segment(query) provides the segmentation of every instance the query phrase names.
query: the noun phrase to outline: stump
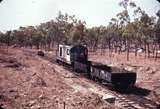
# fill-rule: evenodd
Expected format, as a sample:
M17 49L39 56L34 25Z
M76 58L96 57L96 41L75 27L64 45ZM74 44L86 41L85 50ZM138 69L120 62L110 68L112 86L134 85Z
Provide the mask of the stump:
M39 51L38 50L37 55L42 56L44 56L44 52L43 51Z

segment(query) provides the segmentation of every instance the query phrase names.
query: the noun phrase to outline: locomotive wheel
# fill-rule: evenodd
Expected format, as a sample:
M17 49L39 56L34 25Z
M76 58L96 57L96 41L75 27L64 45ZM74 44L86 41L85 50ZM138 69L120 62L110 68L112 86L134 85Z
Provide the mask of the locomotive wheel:
M102 83L104 81L102 79L98 79L99 83Z
M91 75L91 80L95 80L95 77Z

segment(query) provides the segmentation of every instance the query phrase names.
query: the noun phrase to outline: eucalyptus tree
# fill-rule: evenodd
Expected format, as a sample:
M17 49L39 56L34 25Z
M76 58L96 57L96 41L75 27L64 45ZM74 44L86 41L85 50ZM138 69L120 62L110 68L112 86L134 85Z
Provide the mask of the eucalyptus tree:
M121 12L117 14L117 18L118 16L119 23L121 27L122 37L124 38L125 46L126 44L125 48L127 49L127 60L129 60L129 56L130 46L132 36L129 31L131 30L127 30L130 28L131 24L130 25L131 21L131 20L128 9L129 7L134 8L136 7L136 4L135 3L130 1L131 0L122 0L119 4L120 6L124 8L125 9Z
M36 27L37 31L38 35L39 33L40 42L40 46L41 48L45 48L45 50L49 49L48 50L51 48L51 44L53 47L54 43L54 27L53 29L54 25L54 21L52 20L50 21L45 23L41 23L40 25Z
M21 47L24 47L26 42L27 35L26 30L27 27L19 27L19 30L17 30L13 31L15 36L15 39L17 43L16 44Z
M4 43L4 33L0 32L0 47L2 47Z
M29 46L31 49L34 44L33 39L35 31L36 33L36 28L33 26L29 26L27 27L23 30L23 33L24 37L23 35L24 41L24 46L27 47Z
M74 44L85 44L86 42L85 38L86 34L86 31L85 22L84 22L80 20L71 28L70 35L70 42Z
M8 49L11 44L11 31L7 31L4 35L2 35L3 40L2 38L2 43L4 43L5 44L7 48L7 53L8 51Z
M159 10L156 15L158 16L158 20L155 26L155 35L156 49L156 54L155 59L156 61L158 56L158 52L160 49L160 10Z
M151 52L150 45L152 45L154 41L154 37L153 34L154 36L154 31L155 17L151 16L150 16L143 10L139 7L134 11L134 15L137 16L137 17L135 21L137 22L138 26L137 32L136 32L139 37L139 40L141 44L143 44L145 52L145 58L146 56L147 51L148 53L148 58L150 55L150 50Z
M0 43L4 42L1 40L4 38L2 38L4 34L0 31Z
M135 3L129 0L124 0L120 2L119 5L125 9L121 12L117 14L118 22L117 20L118 29L120 33L120 34L118 35L123 37L119 39L123 39L124 44L127 51L127 60L129 60L129 58L130 48L134 48L135 52L135 57L137 54L137 50L138 46L142 45L143 44L145 49L145 53L148 52L148 57L150 54L150 43L153 42L153 32L154 20L155 18L151 16L150 16L144 11L139 7L137 7ZM134 9L134 14L133 12L134 18L132 22L130 15L132 14L128 12L130 11L128 10ZM114 24L116 24L115 22ZM113 20L114 22L114 19Z
M56 29L55 27L56 31L56 34L57 44L62 43L67 43L67 39L66 35L68 30L67 29L69 28L65 28L68 26L68 14L66 13L67 14L62 14L60 10L57 18L56 16Z
M156 15L157 15L158 19L158 20L155 26L156 38L156 40L160 47L160 10L159 10Z
M95 51L98 46L98 43L100 35L101 29L100 31L101 27L93 27L89 29L88 28L87 35L87 41L88 45L91 50L91 51Z
M111 40L112 42L111 41L113 48L114 50L115 48L115 52L116 54L118 49L118 53L120 53L122 48L123 39L122 38L122 29L123 25L121 25L122 22L116 18L112 18L110 23L109 24L108 28L111 38L109 38L113 40Z

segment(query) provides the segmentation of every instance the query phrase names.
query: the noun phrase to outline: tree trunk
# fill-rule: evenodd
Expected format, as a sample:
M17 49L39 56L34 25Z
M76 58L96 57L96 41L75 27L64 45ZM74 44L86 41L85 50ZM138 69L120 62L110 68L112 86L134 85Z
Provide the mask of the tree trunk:
M160 48L160 44L159 47L156 43L156 51L155 49L156 55L155 53L156 57L155 55L155 61L157 61L158 55L158 51Z
M147 49L146 45L146 41L144 45L145 51L145 59L146 57L146 47Z
M135 42L135 57L137 57L137 44Z
M127 41L127 61L129 61L129 53L130 49L129 51L130 47L130 43L131 42Z
M150 58L150 45L151 44L147 43L147 47L148 53L148 58Z

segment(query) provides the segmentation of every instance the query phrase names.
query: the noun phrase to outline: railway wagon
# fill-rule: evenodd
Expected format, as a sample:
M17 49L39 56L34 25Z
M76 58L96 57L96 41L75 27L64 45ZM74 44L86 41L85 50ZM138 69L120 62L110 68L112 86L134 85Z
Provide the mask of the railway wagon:
M128 71L124 69L120 69L118 68L105 65L99 64L101 63L96 63L92 62L90 73L91 78L93 79L97 79L101 81L104 81L110 83L115 86L117 87L121 86L119 87L124 87L133 86L135 84L136 80L136 76L137 76L135 72Z

